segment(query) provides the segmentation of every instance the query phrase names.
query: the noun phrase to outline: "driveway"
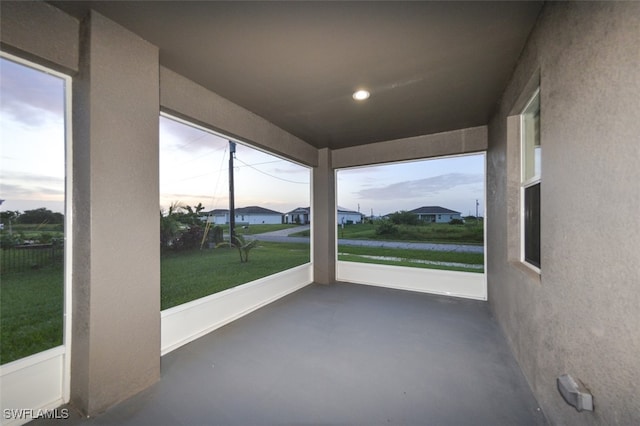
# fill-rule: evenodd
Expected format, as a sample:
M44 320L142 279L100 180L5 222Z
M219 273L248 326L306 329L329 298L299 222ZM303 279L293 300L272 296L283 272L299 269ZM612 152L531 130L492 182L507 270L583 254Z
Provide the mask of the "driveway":
M392 241L368 240L338 239L338 245L378 247L384 247L439 251L450 251L480 253L484 253L484 247L481 245L455 244L429 243L400 242ZM310 225L292 228L284 229L265 233L252 235L251 238L263 241L282 242L290 242L309 243L309 237L289 237L288 235L310 229Z

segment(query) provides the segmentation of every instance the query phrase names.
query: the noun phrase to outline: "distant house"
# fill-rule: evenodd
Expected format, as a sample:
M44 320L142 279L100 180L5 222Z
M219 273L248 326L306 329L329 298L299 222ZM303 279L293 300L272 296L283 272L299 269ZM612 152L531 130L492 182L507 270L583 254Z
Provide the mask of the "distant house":
M283 220L283 214L279 212L257 206L250 206L235 209L235 223L238 225L265 224L281 224ZM229 224L229 210L225 209L216 209L206 213L206 220L217 225Z
M462 213L438 206L425 206L409 211L409 212L417 215L419 220L427 222L438 223L447 223L454 219L458 219L461 220L461 214Z
M362 223L363 219L363 215L359 212L354 211L345 209L339 206L338 205L337 212L337 221L338 225L349 224Z
M304 207L299 207L285 214L285 223L298 224L310 224L310 207L302 208Z

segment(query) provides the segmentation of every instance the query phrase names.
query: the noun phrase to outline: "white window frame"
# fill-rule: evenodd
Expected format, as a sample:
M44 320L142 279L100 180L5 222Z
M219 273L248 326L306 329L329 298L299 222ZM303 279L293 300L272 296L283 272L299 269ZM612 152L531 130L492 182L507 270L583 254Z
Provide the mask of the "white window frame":
M541 275L541 268L528 262L525 258L525 246L526 242L525 229L525 190L530 187L541 183L541 173L537 174L530 178L526 179L526 161L527 157L525 134L526 127L524 122L525 118L525 113L536 98L540 96L540 89L538 86L521 111L519 119L520 139L520 202L520 262L537 273Z

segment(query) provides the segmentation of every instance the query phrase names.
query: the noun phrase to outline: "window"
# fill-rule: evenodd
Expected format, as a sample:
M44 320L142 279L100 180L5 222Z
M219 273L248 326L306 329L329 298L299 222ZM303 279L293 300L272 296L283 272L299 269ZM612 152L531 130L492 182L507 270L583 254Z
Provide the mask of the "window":
M485 164L484 154L474 154L343 169L337 170L338 236L338 261L431 269L436 269L480 273L484 273L484 212L477 210L484 198ZM347 214L356 216L356 220L349 220Z
M521 167L522 233L522 261L539 269L541 265L540 234L540 206L541 172L541 149L540 126L540 97L538 88L521 113Z
M308 168L239 143L232 145L228 138L187 122L163 115L160 119L161 309L166 309L247 283L310 262L309 226L302 229L295 224L283 223L291 211L307 209L310 204L310 172ZM229 247L230 218L236 220L234 248ZM230 180L233 182L235 215L230 213ZM268 237L261 234L279 232L279 237ZM230 179L229 168L232 163L234 179ZM288 238L289 234L306 233L297 237ZM234 153L230 162L230 151Z
M2 186L0 244L0 354L0 363L5 364L64 344L64 335L69 332L70 323L65 321L65 296L70 290L70 271L64 269L69 266L70 242L65 240L65 229L70 223L70 207L65 199L66 190L70 188L70 179L64 178L70 152L66 150L69 135L66 126L69 116L70 78L50 70L9 55L3 55L0 59L0 128L1 140L0 179Z

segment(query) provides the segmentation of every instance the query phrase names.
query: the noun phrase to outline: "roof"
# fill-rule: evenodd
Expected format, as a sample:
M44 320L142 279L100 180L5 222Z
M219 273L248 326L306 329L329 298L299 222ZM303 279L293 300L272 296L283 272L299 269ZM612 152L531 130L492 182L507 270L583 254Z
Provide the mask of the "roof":
M340 213L352 214L363 215L359 212L351 210L338 206L337 207L337 212Z
M412 210L410 210L409 213L420 214L460 214L460 212L455 211L439 206L425 206Z
M203 212L203 215L207 216L214 215L221 215L226 214L228 213L228 209L215 209L207 212Z
M282 215L282 213L276 211L261 207L257 206L249 206L247 207L236 208L235 211L236 214L251 214L274 215ZM227 209L215 209L205 213L207 215L219 215L228 214L229 210Z
M273 215L277 215L281 216L283 214L280 212L257 206L249 206L235 209L236 214L250 214Z
M293 210L292 210L285 214L300 213L310 213L310 207L298 207Z

